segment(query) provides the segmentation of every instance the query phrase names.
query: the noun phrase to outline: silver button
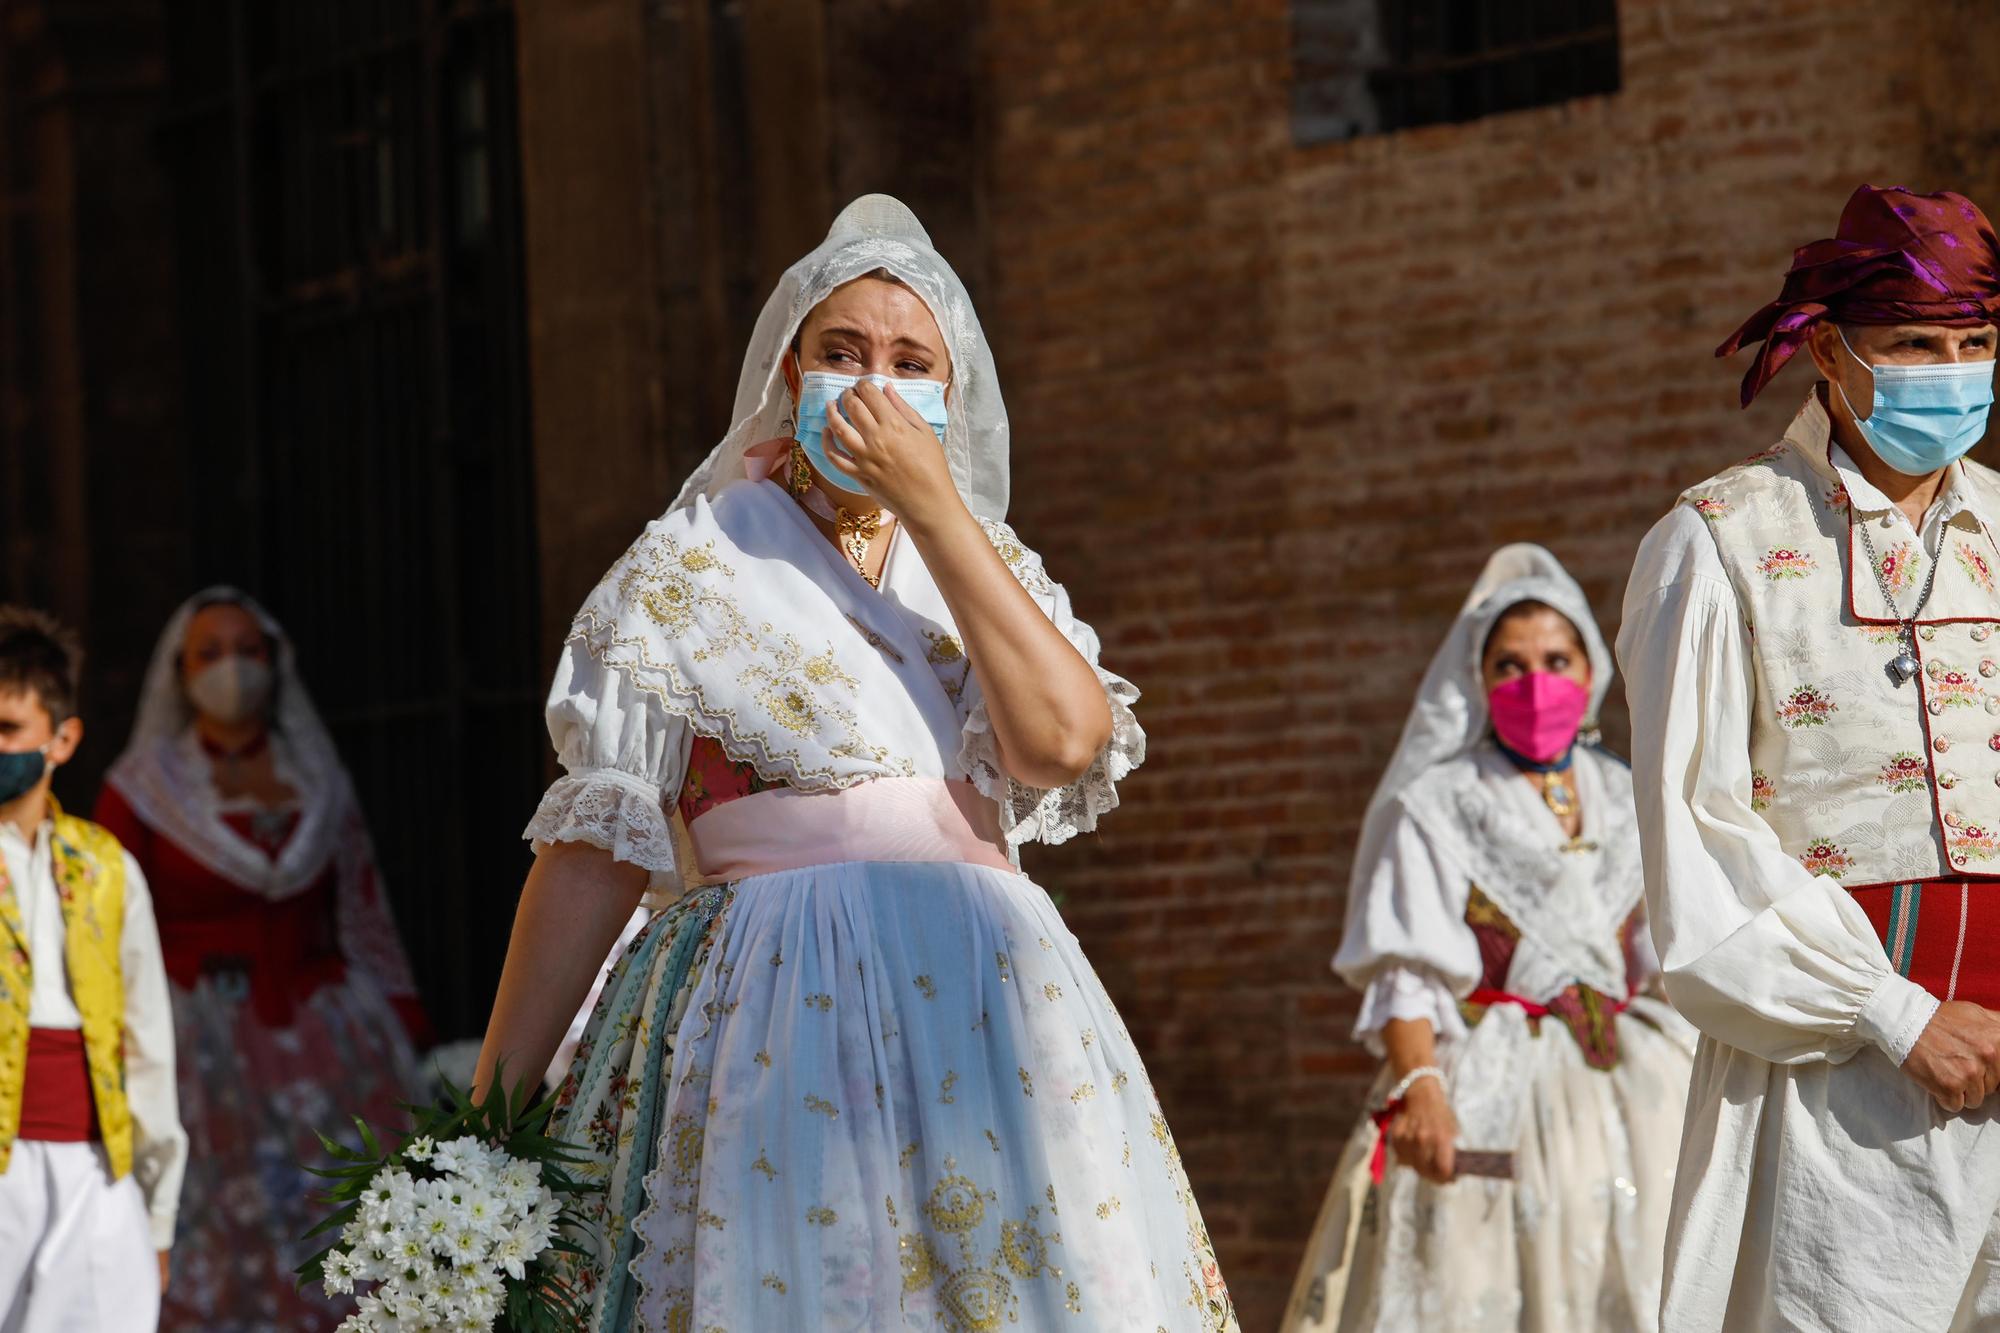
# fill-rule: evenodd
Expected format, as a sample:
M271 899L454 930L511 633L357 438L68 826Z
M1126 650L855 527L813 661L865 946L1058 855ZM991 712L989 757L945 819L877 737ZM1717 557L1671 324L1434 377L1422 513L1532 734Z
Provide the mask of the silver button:
M1986 711L1990 714L2000 714L2000 696L1988 696L1985 700L1984 704Z

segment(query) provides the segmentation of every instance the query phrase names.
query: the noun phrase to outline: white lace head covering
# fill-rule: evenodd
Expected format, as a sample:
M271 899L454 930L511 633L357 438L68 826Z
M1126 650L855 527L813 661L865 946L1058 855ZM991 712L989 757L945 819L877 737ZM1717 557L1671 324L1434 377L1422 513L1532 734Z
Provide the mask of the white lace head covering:
M1504 612L1525 600L1544 603L1567 617L1582 638L1592 670L1590 711L1583 730L1591 729L1615 672L1614 662L1580 587L1548 550L1530 542L1503 546L1491 556L1425 674L1396 751L1367 808L1351 876L1351 892L1358 894L1384 854L1391 806L1414 781L1431 768L1468 752L1488 734L1489 720L1481 667L1487 637Z
M837 287L878 270L886 270L908 285L930 309L946 342L951 360L951 389L944 447L956 486L975 516L1004 519L1009 497L1009 427L993 359L966 290L909 208L889 195L861 195L841 211L821 245L785 271L758 318L740 373L731 429L687 481L671 508L680 509L742 477L744 451L765 440L790 436L792 403L778 367L808 314Z
M349 812L357 807L349 777L299 675L293 645L271 614L237 588L217 585L188 598L169 619L152 655L130 740L106 776L143 822L210 870L243 888L274 898L287 897L316 883L336 847ZM280 778L298 794L300 819L292 835L275 863L222 820L222 801L213 784L212 767L192 729L196 713L185 692L180 662L190 624L198 611L220 603L238 606L257 619L271 645L274 682L271 743Z

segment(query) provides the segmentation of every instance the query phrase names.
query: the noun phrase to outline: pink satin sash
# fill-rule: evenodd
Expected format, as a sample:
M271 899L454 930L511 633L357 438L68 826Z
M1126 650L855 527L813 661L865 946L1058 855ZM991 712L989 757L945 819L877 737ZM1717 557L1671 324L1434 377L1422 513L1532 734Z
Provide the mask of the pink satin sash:
M786 786L748 795L708 809L687 827L704 878L732 880L820 865L850 862L960 862L1013 871L994 805L967 781L924 778L880 778L838 791L811 794Z

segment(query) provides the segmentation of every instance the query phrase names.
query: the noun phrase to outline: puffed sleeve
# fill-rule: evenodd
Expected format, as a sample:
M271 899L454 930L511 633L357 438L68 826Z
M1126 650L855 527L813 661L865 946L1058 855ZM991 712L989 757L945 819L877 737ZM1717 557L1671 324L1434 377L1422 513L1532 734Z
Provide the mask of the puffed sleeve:
M1096 828L1098 818L1118 805L1116 784L1145 760L1145 735L1131 708L1140 693L1130 682L1099 665L1100 640L1091 626L1074 616L1067 591L1048 575L1039 556L1024 545L1005 522L980 520L1002 560L1062 634L1092 667L1104 692L1112 719L1112 735L1085 773L1067 786L1051 789L1036 788L1017 781L1003 770L986 700L974 680L966 690L967 707L959 763L978 790L998 803L1002 828L1011 846L1036 841L1054 845Z
M1776 834L1751 805L1750 710L1757 695L1749 633L1704 519L1681 505L1658 524L1642 544L1628 588L1618 649L1632 715L1634 792L1640 824L1650 922L1668 997L1685 1017L1714 1039L1775 1063L1846 1060L1870 1042L1901 1064L1937 1007L1935 998L1894 971L1865 913L1836 880L1813 874L1785 852Z
M1466 1030L1456 1002L1475 988L1483 971L1477 941L1465 919L1470 882L1441 860L1418 824L1397 806L1383 855L1348 901L1342 938L1332 966L1344 981L1364 993L1354 1035L1380 1054L1380 1031L1390 1019L1427 1019L1440 1040L1461 1039Z
M598 662L582 641L567 644L557 667L546 710L548 730L565 773L548 789L524 835L539 849L555 842L581 841L610 851L615 858L647 869L654 889L678 887L679 877L669 807L678 797L693 735L685 719L669 713L622 670Z

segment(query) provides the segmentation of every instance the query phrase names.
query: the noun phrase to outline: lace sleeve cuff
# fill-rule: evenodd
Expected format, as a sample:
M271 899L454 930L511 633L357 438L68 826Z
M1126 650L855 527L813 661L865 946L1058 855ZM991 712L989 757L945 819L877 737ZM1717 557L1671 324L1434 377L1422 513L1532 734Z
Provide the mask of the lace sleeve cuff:
M1000 766L998 745L983 695L976 700L966 720L959 763L976 787L999 805L1001 826L1010 847L1033 841L1057 845L1082 832L1095 830L1099 816L1119 805L1116 785L1145 759L1145 736L1131 708L1139 693L1132 684L1092 662L1112 714L1112 736L1085 774L1064 788L1044 789L1027 786L1010 777Z
M1427 969L1408 966L1389 966L1376 974L1364 991L1353 1035L1375 1053L1382 1054L1381 1031L1392 1019L1429 1021L1438 1042L1453 1041L1463 1038L1467 1032L1454 994L1443 980Z
M584 842L610 851L614 858L649 870L654 886L679 878L674 839L659 789L644 779L614 769L591 769L575 771L557 780L546 793L523 835L538 848L560 842Z

